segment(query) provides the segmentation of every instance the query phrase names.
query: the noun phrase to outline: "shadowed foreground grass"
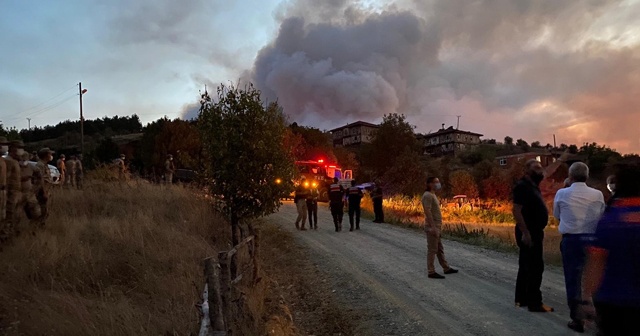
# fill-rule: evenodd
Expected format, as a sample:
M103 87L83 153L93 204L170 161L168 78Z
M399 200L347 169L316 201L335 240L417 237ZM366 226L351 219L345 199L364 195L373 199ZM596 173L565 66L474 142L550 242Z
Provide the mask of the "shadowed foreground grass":
M125 184L88 183L85 190L56 190L53 196L52 211L46 228L33 230L23 230L23 234L4 246L0 256L0 334L98 335L187 334L197 331L200 319L198 312L194 306L198 302L204 283L202 265L203 258L228 247L226 225L215 216L210 205L204 200L195 198L189 190L177 187L170 190L140 182Z

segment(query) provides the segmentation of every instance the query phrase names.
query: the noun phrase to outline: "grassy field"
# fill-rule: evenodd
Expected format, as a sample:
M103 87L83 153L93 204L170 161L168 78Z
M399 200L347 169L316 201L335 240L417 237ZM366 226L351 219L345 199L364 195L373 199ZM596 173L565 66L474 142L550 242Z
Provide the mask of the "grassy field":
M443 219L443 234L445 238L469 244L476 245L507 252L517 252L514 231L515 226L513 217L510 213L511 205L506 202L490 202L492 208L488 209L477 208L473 211L456 209L452 207L446 207L442 209ZM411 228L420 229L424 228L424 212L419 198L393 197L383 200L385 222ZM545 261L550 264L561 265L560 242L561 238L554 220L550 220L550 224L545 231L544 249ZM362 201L362 208L367 216L373 218L373 207L370 197L365 197Z
M201 316L196 306L200 301L204 284L203 259L230 248L228 224L215 213L209 201L192 190L176 186L168 188L137 180L122 183L114 182L107 171L100 171L87 180L84 190L54 189L49 220L45 228L30 228L24 222L21 235L0 246L0 335L192 335L198 332ZM333 301L330 288L318 282L319 272L306 257L304 250L294 243L290 234L275 227L261 227L261 281L256 285L238 284L237 298L231 307L234 317L233 329L235 335L307 335L311 332L354 334L348 314ZM320 325L318 319L333 323Z
M226 226L217 218L206 201L195 199L187 189L175 188L170 191L144 183L116 184L89 183L84 190L56 190L53 195L52 212L46 228L34 230L23 227L23 234L4 246L0 258L0 330L7 334L99 335L168 334L186 334L197 330L199 317L195 307L204 284L202 266L202 259L221 249L228 247Z

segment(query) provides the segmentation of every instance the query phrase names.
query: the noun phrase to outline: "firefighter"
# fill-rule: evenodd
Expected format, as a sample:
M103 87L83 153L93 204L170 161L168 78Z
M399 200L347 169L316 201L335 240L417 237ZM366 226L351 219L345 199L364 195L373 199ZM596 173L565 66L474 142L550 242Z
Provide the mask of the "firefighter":
M39 160L36 164L36 170L34 176L34 189L41 213L37 223L41 226L44 226L49 213L48 211L48 207L50 199L50 192L52 184L51 172L47 164L52 161L54 152L47 148L43 148L38 151L38 156Z
M306 230L305 225L306 224L307 210L306 201L308 193L307 186L304 185L308 183L306 181L304 175L295 191L294 202L296 205L298 215L295 224L296 228L303 231Z
M342 224L344 209L344 203L343 199L345 192L344 188L337 182L339 182L338 178L334 178L334 183L330 185L329 190L329 198L330 202L329 205L333 220L336 232L340 232L342 228Z
M319 192L315 181L309 187L309 189L306 200L306 203L308 214L310 229L314 229L317 230L318 226L317 227L318 221L317 216L318 206L317 201L318 203Z
M350 226L350 231L354 231L354 214L355 216L355 229L359 231L360 218L361 212L360 203L363 196L363 192L356 186L356 181L352 179L351 186L347 191L348 199L348 207Z
M20 161L21 177L21 192L22 190L21 200L19 203L19 209L23 209L28 219L32 222L41 217L41 212L33 187L33 182L35 175L35 169L29 164L30 154L28 153L24 153Z

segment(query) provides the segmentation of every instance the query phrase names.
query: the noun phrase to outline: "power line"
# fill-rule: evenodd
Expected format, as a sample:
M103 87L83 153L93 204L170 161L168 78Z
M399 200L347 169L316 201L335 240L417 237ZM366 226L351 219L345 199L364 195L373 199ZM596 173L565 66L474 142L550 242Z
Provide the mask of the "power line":
M39 107L45 104L71 90L72 89L73 89L78 85L73 85L73 86L65 90L46 100L38 104L26 109L9 116L7 117L13 117L19 115L28 111Z
M39 109L26 114L24 114L14 117L6 118L6 120L15 120L20 119L24 117L29 117L31 118L40 115L57 107L61 105L74 98L75 98L76 94L67 97L62 100L43 107Z

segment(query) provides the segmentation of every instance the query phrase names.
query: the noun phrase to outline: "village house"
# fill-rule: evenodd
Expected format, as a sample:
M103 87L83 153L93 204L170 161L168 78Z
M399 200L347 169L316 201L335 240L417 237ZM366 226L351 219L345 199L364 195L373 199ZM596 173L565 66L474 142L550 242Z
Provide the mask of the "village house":
M423 147L423 154L432 156L455 155L460 152L475 147L481 143L480 137L484 135L481 134L457 129L452 126L445 128L445 124L442 124L442 128L436 132L424 135L418 135L417 137Z
M362 121L358 121L329 131L332 135L333 143L333 147L357 147L364 143L372 143L374 133L380 127L377 125Z
M531 152L520 153L508 155L497 156L495 159L500 166L504 168L510 168L516 165L521 165L530 160L534 159L539 162L540 162L543 167L547 167L556 161L556 155L550 152L546 151L529 151Z

